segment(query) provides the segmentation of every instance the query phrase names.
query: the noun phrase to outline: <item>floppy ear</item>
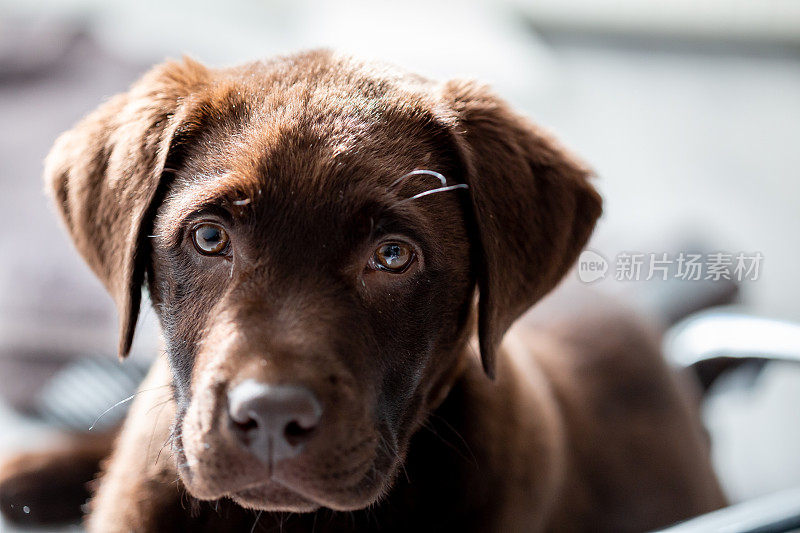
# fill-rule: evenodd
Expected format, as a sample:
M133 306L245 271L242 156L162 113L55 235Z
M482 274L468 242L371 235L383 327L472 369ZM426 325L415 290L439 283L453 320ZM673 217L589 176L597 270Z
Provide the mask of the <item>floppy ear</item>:
M483 366L489 376L494 377L495 353L505 332L520 315L555 286L571 266L590 235L601 212L601 199L588 180L590 172L526 119L517 114L485 87L466 81L453 80L442 85L442 95L455 123L453 130L466 170L480 250L478 321L479 342Z
M120 330L119 353L123 358L130 350L139 309L146 257L142 257L143 240L153 214L152 207L176 133L184 119L186 97L207 79L208 72L202 65L185 58L181 63L170 62L155 67L134 84L128 92L115 96L58 138L45 163L45 181L62 215L76 247L114 299L118 311Z

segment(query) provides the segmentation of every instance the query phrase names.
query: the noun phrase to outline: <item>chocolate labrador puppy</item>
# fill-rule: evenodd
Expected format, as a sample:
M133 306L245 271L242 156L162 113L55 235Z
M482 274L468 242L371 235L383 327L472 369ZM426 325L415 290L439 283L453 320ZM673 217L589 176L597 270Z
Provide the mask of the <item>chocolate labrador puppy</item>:
M659 356L656 338L630 314L575 312L567 319L523 320L506 335L513 322L561 281L590 235L602 205L584 166L483 86L463 80L438 83L385 66L366 63L328 51L314 51L226 69L210 69L190 60L157 65L127 92L111 99L58 140L46 162L46 179L75 244L116 301L120 318L120 356L129 352L140 305L142 286L146 286L163 329L165 352L142 387L97 485L87 523L89 531L243 531L281 527L285 531L642 531L720 507L725 503L709 462L707 446L691 403Z

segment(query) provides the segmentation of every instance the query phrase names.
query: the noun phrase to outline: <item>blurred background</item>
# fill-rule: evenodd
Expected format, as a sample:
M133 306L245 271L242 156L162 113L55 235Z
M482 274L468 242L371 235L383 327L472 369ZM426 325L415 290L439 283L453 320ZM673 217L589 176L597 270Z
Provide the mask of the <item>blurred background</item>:
M763 254L759 277L741 284L741 309L749 314L800 322L800 3L793 0L679 0L659 3L633 0L524 0L436 2L430 0L331 2L319 0L138 1L66 0L1 0L0 11L0 211L5 217L0 287L0 453L45 444L52 430L24 413L79 423L124 398L114 386L98 393L101 403L85 401L85 368L53 381L66 364L90 354L114 364L116 316L110 299L73 250L40 184L42 161L56 136L109 96L122 91L153 63L186 54L211 65L222 66L321 45L391 62L433 78L468 77L486 81L533 120L551 130L595 169L606 210L590 248L610 260L621 252L670 253L690 247ZM706 403L704 416L713 440L715 463L729 496L735 502L800 484L800 366L774 363L745 387L721 387ZM147 309L128 370L114 379L134 381L158 343L152 312ZM82 413L69 412L83 401ZM602 284L620 283L609 277Z

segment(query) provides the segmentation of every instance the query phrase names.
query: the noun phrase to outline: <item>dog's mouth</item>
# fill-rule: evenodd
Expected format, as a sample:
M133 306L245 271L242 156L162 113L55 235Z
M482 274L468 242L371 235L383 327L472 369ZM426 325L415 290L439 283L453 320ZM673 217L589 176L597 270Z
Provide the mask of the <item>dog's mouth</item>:
M314 512L322 506L319 502L310 500L291 490L278 484L272 483L267 483L246 488L233 493L229 495L232 500L243 507L262 510L265 506L265 502L270 502L270 510L289 510L295 512Z
M280 475L273 475L268 481L259 480L247 486L232 491L227 495L237 503L248 508L276 511L310 512L322 507L343 511L360 509L372 503L376 499L370 496L370 485L373 479L379 477L372 461L352 468L336 472L329 472L322 476L310 476L305 479L290 479ZM357 480L346 483L339 481L349 478ZM327 480L334 480L332 484L326 483Z

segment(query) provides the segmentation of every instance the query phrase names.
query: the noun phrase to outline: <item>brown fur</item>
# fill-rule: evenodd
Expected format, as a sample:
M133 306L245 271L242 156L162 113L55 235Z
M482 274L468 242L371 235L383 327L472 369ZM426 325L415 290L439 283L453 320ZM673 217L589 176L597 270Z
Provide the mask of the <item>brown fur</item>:
M166 349L142 390L171 385L174 398L160 409L146 392L137 398L99 485L88 521L89 531L236 530L280 524L287 530L636 531L663 525L723 505L695 414L659 355L655 342L633 316L603 314L533 325L522 321L505 335L514 321L559 282L588 238L602 207L585 168L551 139L482 86L464 81L437 83L384 66L363 63L326 51L318 51L214 71L189 60L157 66L126 93L112 99L59 139L47 160L46 175L77 247L114 297L121 317L120 355L129 350L138 311L141 285L146 282L163 327ZM313 391L325 408L321 423L299 456L266 466L235 444L227 420L226 393L245 380L301 385ZM400 275L364 268L377 243L390 235L410 240L419 252L416 262ZM228 257L202 257L192 250L187 227L208 219L225 225L234 245ZM470 188L403 201L437 185L428 177L411 177L393 187L394 180L416 169L430 169Z

